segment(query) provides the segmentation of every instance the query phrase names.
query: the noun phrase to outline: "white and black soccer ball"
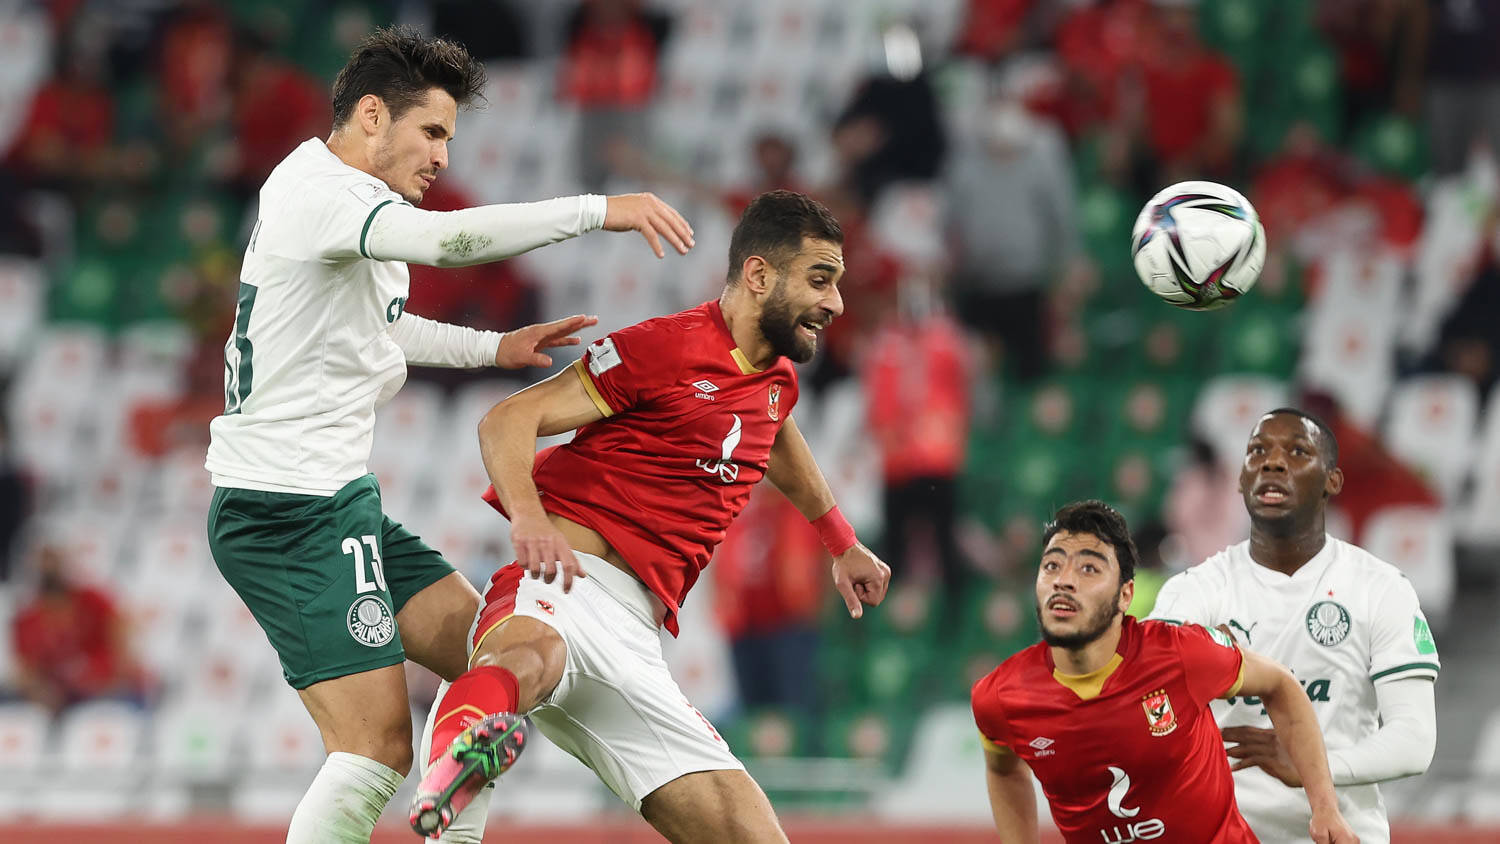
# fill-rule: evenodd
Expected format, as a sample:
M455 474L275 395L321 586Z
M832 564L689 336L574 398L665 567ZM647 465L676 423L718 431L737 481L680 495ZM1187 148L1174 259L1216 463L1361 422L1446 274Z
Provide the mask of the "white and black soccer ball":
M1221 184L1204 181L1187 181L1165 188L1145 205L1135 223L1132 236L1132 258L1139 278L1148 289L1168 303L1188 310L1211 310L1226 306L1253 288L1262 269L1266 252L1266 236L1253 205L1238 192Z

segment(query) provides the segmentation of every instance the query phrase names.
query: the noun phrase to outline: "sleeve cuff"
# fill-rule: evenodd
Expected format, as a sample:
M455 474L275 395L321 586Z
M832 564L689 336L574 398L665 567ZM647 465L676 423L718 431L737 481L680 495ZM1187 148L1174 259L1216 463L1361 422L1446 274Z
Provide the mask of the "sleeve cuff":
M582 203L581 214L582 232L587 232L603 228L607 212L608 202L606 195L586 194L581 197Z
M981 733L980 738L982 746L988 752L1006 755L1012 755L1013 751L1008 746L998 743Z
M572 367L578 375L586 391L598 410L607 418L614 415L614 411L604 399L593 382L585 368L585 361L581 358L573 363Z
M1439 664L1434 662L1414 662L1395 666L1373 673L1370 678L1372 683L1377 683L1416 677L1425 678L1435 680L1440 669Z
M1245 669L1243 651L1241 651L1241 662L1235 679L1231 686L1219 697L1224 698L1236 697L1243 684Z

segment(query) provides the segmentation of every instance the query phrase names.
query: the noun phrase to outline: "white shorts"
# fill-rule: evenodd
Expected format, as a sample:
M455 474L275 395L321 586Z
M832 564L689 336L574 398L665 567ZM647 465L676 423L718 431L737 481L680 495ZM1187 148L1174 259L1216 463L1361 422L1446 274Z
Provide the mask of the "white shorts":
M471 649L510 615L531 617L557 630L567 647L564 673L552 694L528 714L548 739L592 769L615 794L639 811L643 799L656 789L685 774L701 771L744 769L715 728L684 696L664 662L659 630L665 608L642 583L598 557L574 551L587 577L574 579L570 593L562 592L560 576L550 584L528 576L515 563L502 569L492 579L470 638Z

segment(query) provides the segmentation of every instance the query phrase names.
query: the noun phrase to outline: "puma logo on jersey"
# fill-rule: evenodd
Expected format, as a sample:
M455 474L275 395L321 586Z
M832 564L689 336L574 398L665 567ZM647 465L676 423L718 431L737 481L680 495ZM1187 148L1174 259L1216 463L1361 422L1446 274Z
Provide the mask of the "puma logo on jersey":
M1251 632L1255 626L1258 626L1258 621L1251 624L1249 628L1245 627L1236 620L1231 618L1228 622L1228 625L1240 631L1243 635L1246 645L1252 644L1251 639Z

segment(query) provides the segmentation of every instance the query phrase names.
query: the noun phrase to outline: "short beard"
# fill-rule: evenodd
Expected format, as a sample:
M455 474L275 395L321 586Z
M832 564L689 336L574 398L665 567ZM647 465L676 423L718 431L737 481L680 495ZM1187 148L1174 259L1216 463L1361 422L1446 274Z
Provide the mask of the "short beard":
M758 321L758 327L776 355L788 358L796 363L808 363L818 351L816 341L806 343L796 332L804 316L792 314L789 300L786 294L785 276L778 276L777 281L765 303Z
M1073 650L1081 649L1102 637L1110 628L1114 620L1121 612L1118 606L1119 593L1117 591L1116 599L1098 608L1087 620L1087 624L1077 632L1065 634L1056 634L1048 630L1043 617L1043 603L1038 603L1035 608L1036 616L1043 641L1050 646Z

